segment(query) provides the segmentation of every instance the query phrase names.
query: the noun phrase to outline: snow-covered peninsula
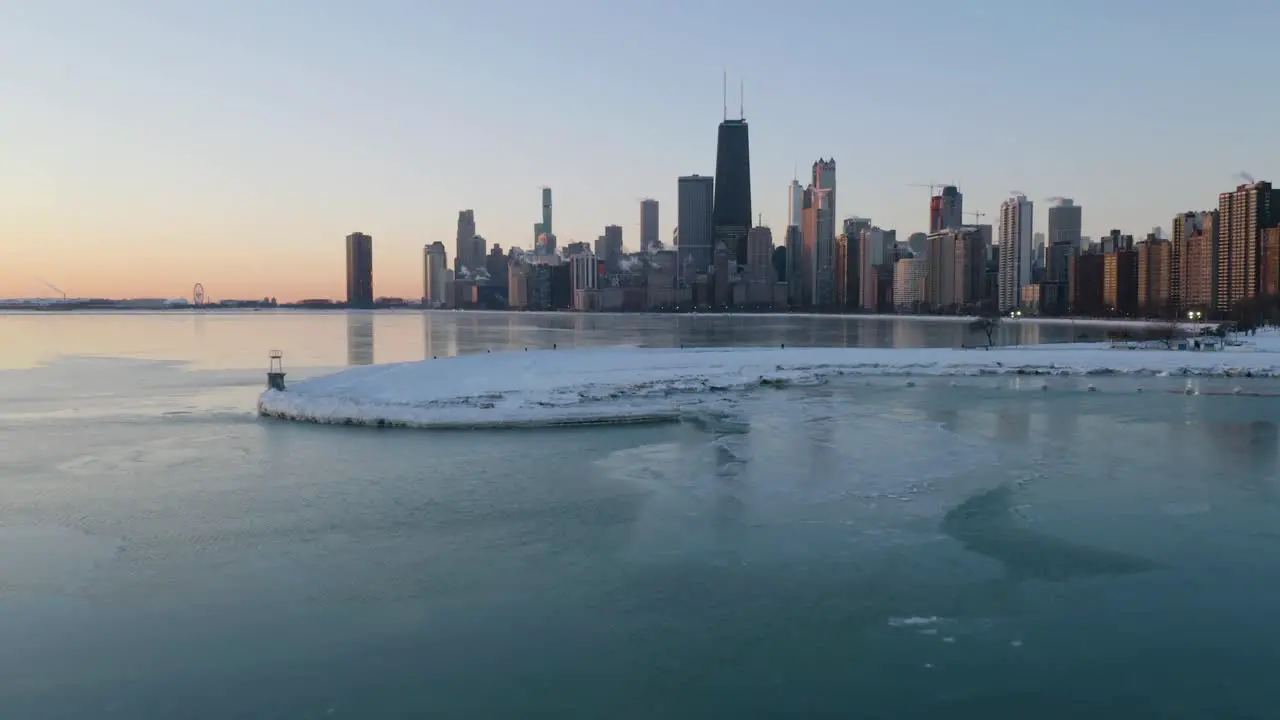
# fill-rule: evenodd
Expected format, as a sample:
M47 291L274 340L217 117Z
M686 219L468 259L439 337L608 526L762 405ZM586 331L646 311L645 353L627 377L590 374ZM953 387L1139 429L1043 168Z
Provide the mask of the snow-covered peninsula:
M817 384L836 376L1127 375L1131 376L1280 377L1280 333L1264 332L1240 345L1212 351L1115 348L1107 344L1061 344L985 349L775 348L644 349L624 348L488 353L395 364L357 367L293 384L284 391L269 390L260 397L259 410L263 416L323 423L425 427L506 427L638 422L674 419L707 396L781 385Z

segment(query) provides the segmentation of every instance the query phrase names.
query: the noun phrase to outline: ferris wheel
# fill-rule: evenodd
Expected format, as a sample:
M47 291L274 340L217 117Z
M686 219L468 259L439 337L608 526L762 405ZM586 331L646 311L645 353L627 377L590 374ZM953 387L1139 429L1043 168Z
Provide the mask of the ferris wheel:
M206 299L204 287L201 283L195 283L193 290L193 306L200 307L204 305Z

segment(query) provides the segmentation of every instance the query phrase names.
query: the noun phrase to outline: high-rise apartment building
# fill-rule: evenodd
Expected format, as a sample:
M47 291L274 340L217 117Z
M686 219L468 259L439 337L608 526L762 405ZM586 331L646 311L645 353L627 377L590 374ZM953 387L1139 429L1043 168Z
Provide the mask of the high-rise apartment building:
M1170 302L1181 313L1189 311L1209 312L1213 309L1217 277L1215 270L1216 252L1220 223L1218 210L1185 213L1175 218L1170 256Z
M1216 275L1214 307L1218 312L1226 312L1242 300L1257 295L1261 289L1260 268L1263 232L1267 228L1280 226L1280 190L1275 190L1269 181L1238 185L1235 191L1220 194L1218 211L1220 224L1214 262Z
M936 233L946 229L958 228L963 225L963 197L956 186L943 186L940 194L932 196L930 202L930 233Z
M1137 284L1137 310L1139 315L1154 317L1167 315L1170 310L1169 281L1170 276L1171 242L1156 237L1154 233L1145 240L1137 244L1138 279Z
M1184 277L1189 238L1198 233L1203 232L1206 212L1189 211L1175 216L1173 220L1170 254L1169 285L1170 301L1171 306L1180 311L1185 310L1189 307L1185 302Z
M640 251L644 254L648 254L657 250L660 244L659 227L659 204L657 200L645 198L640 205Z
M1138 255L1136 250L1122 246L1118 249L1105 253L1103 275L1103 303L1108 312L1124 316L1134 316L1138 309L1138 292L1139 278Z
M1270 227L1263 231L1260 274L1261 294L1266 297L1274 297L1280 294L1280 227Z
M1006 313L1020 307L1022 288L1031 283L1033 204L1025 195L1015 194L1001 204L1000 209L998 246L999 250L998 308L1001 313Z
M693 175L678 178L677 210L678 220L677 232L678 280L682 286L691 286L697 274L706 273L713 260L714 220L714 178L705 176Z
M927 261L923 253L918 257L898 259L894 266L893 277L893 294L895 310L899 312L914 312L918 311L924 298L925 285L928 268Z
M448 306L447 284L448 278L447 254L445 246L442 242L436 241L424 247L424 276L423 305L428 306Z
M724 243L738 262L742 263L747 254L746 237L753 221L751 206L750 163L748 126L744 118L733 120L726 119L718 126L716 172L714 183L713 236L715 243Z
M480 258L473 257L475 245L474 240L476 233L476 226L473 209L459 211L457 223L456 240L454 261L455 271L460 271L464 267L469 269L478 266Z
M973 227L963 227L956 229L948 229L929 235L925 256L926 264L923 306L934 311L945 311L960 308L982 300L984 295L985 253L981 235Z
M1069 272L1069 289L1068 294L1071 314L1081 317L1100 317L1107 313L1104 298L1105 255L1098 253L1083 253L1071 257Z
M372 275L372 237L356 231L346 237L346 270L347 302L350 307L365 308L372 307L374 301Z

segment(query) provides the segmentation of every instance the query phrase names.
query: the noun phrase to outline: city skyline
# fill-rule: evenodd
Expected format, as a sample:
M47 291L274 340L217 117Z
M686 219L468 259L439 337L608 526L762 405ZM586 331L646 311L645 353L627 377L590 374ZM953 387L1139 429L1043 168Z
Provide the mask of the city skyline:
M932 3L869 9L830 4L831 27L816 31L837 38L841 18L879 25L867 48L818 73L776 38L796 21L769 7L739 14L702 49L668 58L617 42L602 27L654 30L661 46L681 47L691 22L720 12L704 6L681 16L674 5L562 3L493 14L480 5L430 10L435 21L423 30L423 7L384 3L373 13L317 2L317 25L303 31L284 8L237 2L218 5L108 8L88 3L49 2L0 13L0 38L24 69L6 82L12 110L2 122L15 143L0 174L0 296L49 295L41 277L78 296L183 296L199 281L216 297L343 297L342 237L357 229L373 237L377 295L420 296L423 247L440 240L453 253L458 211L473 208L478 233L491 243L532 249L529 226L541 216L540 187L554 188L558 242L592 242L607 225L621 225L627 250L639 249L639 198L652 196L662 207L658 236L666 243L677 220L677 177L715 174L715 125L723 117L722 68L728 67L731 86L745 85L744 116L751 125L751 203L778 242L785 234L788 181L815 158L834 157L841 167L838 218L861 215L904 237L927 228L927 195L911 183L955 182L969 208L994 216L1010 188L1021 187L1032 202L1069 195L1083 208L1083 234L1100 238L1113 227L1138 236L1184 211L1209 210L1241 171L1274 178L1280 152L1206 107L1168 107L1188 78L1224 78L1215 90L1228 106L1249 104L1251 117L1271 117L1279 101L1259 95L1230 69L1264 59L1266 29L1280 10L1261 4L1208 8L1170 6L1156 23L1136 1L1048 9L1016 5L1017 23L995 11L973 18L963 8ZM968 113L950 119L946 143L938 144L939 116L907 88L932 86L939 67L956 77L956 97L993 108L1017 99L1021 113ZM490 68L439 62L462 47L453 29L483 26L504 47ZM1191 43L1177 53L1153 54L1169 28L1211 24L1233 43ZM930 42L960 30L986 50L958 58ZM329 53L346 33L378 40L364 53ZM830 77L842 77L856 101L822 89ZM505 62L513 57L538 57L531 67ZM508 106L539 87L516 114ZM866 71L867 56L881 57L874 74ZM1046 231L1045 213L1036 213L1034 230Z

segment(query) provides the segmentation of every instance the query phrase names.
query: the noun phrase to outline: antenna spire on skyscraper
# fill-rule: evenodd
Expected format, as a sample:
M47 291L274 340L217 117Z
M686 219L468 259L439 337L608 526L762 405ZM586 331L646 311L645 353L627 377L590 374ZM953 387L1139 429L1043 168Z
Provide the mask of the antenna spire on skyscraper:
M727 122L727 69L725 69L723 73L722 86L722 93L723 113L722 120Z
M744 83L740 78L740 111L739 120L745 120L744 105Z

